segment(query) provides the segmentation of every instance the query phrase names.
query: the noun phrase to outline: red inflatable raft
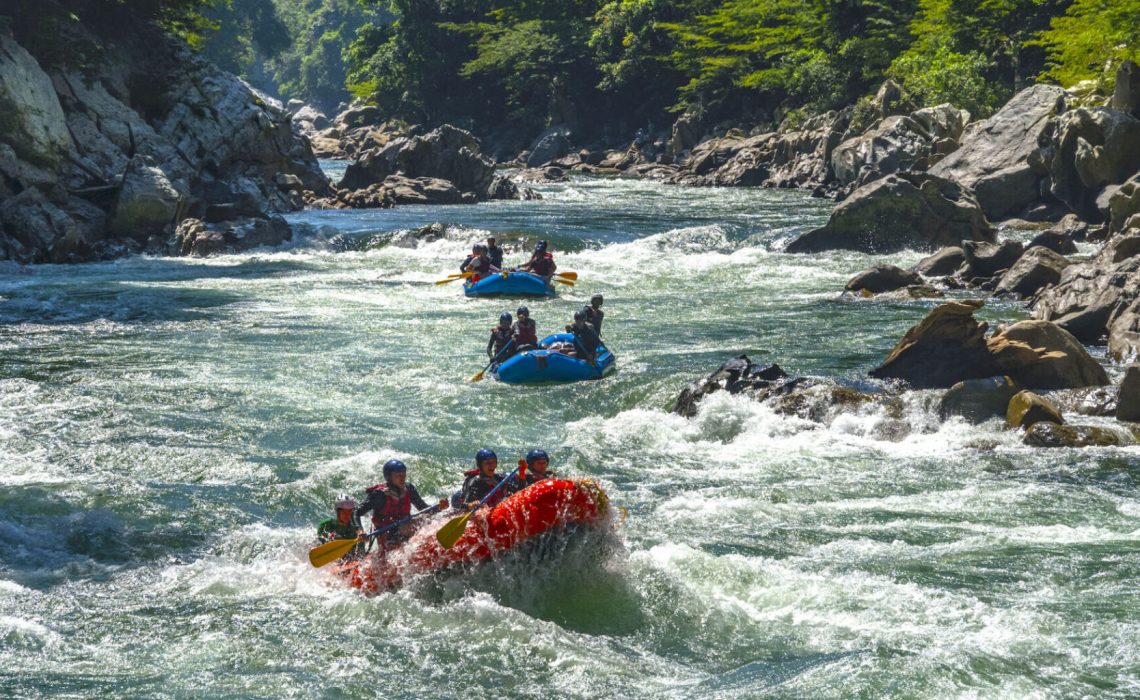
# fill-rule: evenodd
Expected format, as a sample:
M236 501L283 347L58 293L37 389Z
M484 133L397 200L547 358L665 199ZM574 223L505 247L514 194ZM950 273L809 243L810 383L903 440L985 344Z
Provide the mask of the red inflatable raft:
M548 531L571 525L596 523L605 517L608 509L608 497L595 481L583 479L549 479L537 483L507 498L489 510L485 508L473 514L463 535L451 549L445 549L436 541L435 533L448 519L438 517L420 527L409 541L398 548L369 555L362 559L341 565L336 571L353 586L371 594L395 588L414 576L439 572L454 567L490 559Z

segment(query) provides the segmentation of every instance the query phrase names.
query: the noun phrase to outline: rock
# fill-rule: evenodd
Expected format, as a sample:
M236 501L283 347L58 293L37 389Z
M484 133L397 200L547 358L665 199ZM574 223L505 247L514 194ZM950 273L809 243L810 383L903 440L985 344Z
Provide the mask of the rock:
M921 285L921 278L918 274L904 270L894 265L885 264L874 267L855 276L846 285L847 290L858 292L864 290L874 294L892 291L912 285Z
M1043 291L1033 303L1034 317L1056 323L1084 343L1097 344L1107 332L1108 327L1121 312L1140 298L1140 257L1131 257L1114 264L1108 261L1096 260L1090 262L1069 265L1062 273L1061 280L1054 286Z
M171 241L171 248L179 254L201 257L220 253L244 251L264 246L275 246L292 239L292 230L284 219L278 215L266 218L257 218L240 220L226 223L222 230L211 228L202 220L191 218L185 219L179 224Z
M941 298L945 296L943 292L930 285L922 284L911 285L895 290L875 295L876 299L885 300L894 300L903 301L919 299Z
M17 193L28 187L49 186L57 180L72 143L65 116L50 79L33 57L10 37L0 33L0 159L0 196Z
M1006 414L1006 426L1011 429L1028 428L1034 424L1043 421L1058 424L1064 424L1065 422L1060 412L1053 404L1043 397L1030 391L1021 391L1013 397L1009 402Z
M1140 300L1135 300L1122 310L1121 310L1109 321L1108 330L1108 353L1111 358L1120 362L1133 362L1140 359Z
M985 341L986 324L975 320L972 314L984 304L980 301L954 301L937 306L917 325L908 331L881 365L870 372L871 377L883 379L895 378L906 381L916 388L949 387L963 380L987 378L998 373Z
M1045 286L1059 282L1062 272L1071 263L1061 255L1045 247L1035 246L1027 250L1002 277L995 291L1001 294L1015 294L1025 298L1034 295Z
M381 114L379 108L365 105L367 106L355 106L343 111L334 118L334 126L350 129L366 126L373 126L381 123Z
M1039 357L1038 361L1029 363L1019 360L1005 367L1006 373L1025 388L1047 390L1107 385L1108 379L1107 374L1102 366L1092 358L1076 338L1062 328L1050 322L1037 320L1028 320L1018 322L1004 328L987 342L998 363L1002 363L1001 352L1010 345L1018 345L1034 349Z
M421 177L415 179L396 175L385 178L383 186L391 192L393 201L397 204L457 204L463 202L463 194L449 181L437 178Z
M1023 244L1019 241L1013 240L1006 240L999 244L981 241L963 241L962 247L970 275L974 277L993 277L1003 270L1011 268L1024 252Z
M1116 446L1121 444L1120 438L1116 435L1101 428L1086 426L1059 425L1051 422L1038 422L1029 427L1023 439L1024 444L1035 447L1068 447L1072 448L1094 446Z
M183 202L183 194L174 187L163 171L153 165L153 160L139 155L129 163L114 205L110 225L110 232L117 237L144 241L151 235L161 234L164 228L175 221Z
M407 179L426 178L450 181L461 194L471 193L475 199L487 199L495 190L494 163L481 155L478 142L470 133L450 125L444 125L423 136L396 138L383 147L369 150L348 166L339 187L360 190L396 174Z
M1046 248L1063 255L1071 255L1077 253L1076 241L1086 240L1088 233L1088 224L1081 221L1075 214L1069 214L1048 230L1038 234L1026 245L1027 249L1037 246Z
M901 87L894 80L888 79L881 84L872 101L872 105L879 119L883 120L893 115L899 115L911 111L914 107L912 101L906 96Z
M1108 216L1110 232L1120 232L1126 229L1128 220L1140 213L1140 173L1137 173L1113 192L1108 201Z
M981 423L993 417L1005 416L1010 399L1023 389L1008 376L995 376L979 379L972 379L959 382L953 385L940 400L939 415L944 420L952 416L961 416L971 423Z
M1133 422L1140 422L1140 365L1133 364L1127 368L1121 382L1117 402L1115 415L1118 420Z
M691 112L685 112L673 123L668 149L669 154L676 157L698 144L702 133L699 114Z
M1118 399L1118 387L1108 386L1106 387L1097 387L1077 392L1075 396L1075 405L1074 410L1081 415L1094 416L1114 416L1116 412Z
M824 227L805 233L788 244L786 251L790 253L808 253L836 249L848 249L871 253L888 253L906 249L931 250L965 241L992 241L995 234L970 193L950 181L927 174L900 173L888 176L858 189L834 209L828 222Z
M948 105L918 111L913 116L888 116L867 132L845 141L833 150L830 163L835 179L842 185L857 183L861 185L879 177L904 170L926 170L940 143L950 140L956 142L964 127L969 115Z
M753 364L747 356L742 354L725 362L720 368L707 377L692 384L683 390L673 408L673 412L686 417L696 416L699 402L709 395L724 390L734 394L743 393L750 394L757 391L766 390L786 379L788 375L777 365L762 366Z
M6 257L22 263L78 262L88 258L89 244L102 238L103 226L102 212L81 200L51 201L38 189L28 188L17 195L0 201L0 227L7 236Z
M968 125L961 139L961 147L930 169L932 174L953 180L963 186L972 189L985 215L994 220L1016 214L1040 199L1041 183L1046 172L1038 141L1049 134L1056 116L1065 110L1065 91L1055 85L1037 84L1018 93L991 118Z
M564 156L572 151L569 139L569 130L564 126L556 126L545 131L532 145L526 163L527 167L535 168L555 160Z
M1117 69L1115 87L1110 106L1115 110L1140 119L1140 68L1132 60L1124 60Z
M965 255L962 248L958 246L946 246L934 254L919 261L914 268L914 271L926 277L938 277L952 275L965 263Z
M1104 219L1097 202L1098 196L1106 186L1122 183L1140 169L1140 120L1127 114L1104 108L1089 109L1080 108L1061 115L1058 119L1057 132L1052 144L1049 165L1051 180L1050 192L1059 200L1067 205L1084 220L1097 222Z
M326 115L314 107L303 104L296 109L293 109L292 122L308 132L313 132L324 129L330 126L330 121ZM290 100L290 105L297 101Z

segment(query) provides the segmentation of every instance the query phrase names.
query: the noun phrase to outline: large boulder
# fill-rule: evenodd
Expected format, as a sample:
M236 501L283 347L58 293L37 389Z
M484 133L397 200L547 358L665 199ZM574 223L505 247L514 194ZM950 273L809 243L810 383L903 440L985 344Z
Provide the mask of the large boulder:
M979 379L972 379L961 381L950 387L940 400L939 409L940 417L944 420L951 416L959 416L972 423L980 423L994 417L1006 416L1009 401L1023 389L1008 376L995 376Z
M1115 90L1111 102L1111 107L1118 111L1140 118L1140 68L1132 60L1124 60L1117 69L1116 76Z
M1080 108L1061 115L1057 121L1057 130L1050 152L1049 168L1051 179L1050 192L1085 220L1097 222L1104 218L1097 201L1098 196L1106 186L1123 183L1127 178L1140 170L1140 120L1127 114L1106 108Z
M972 189L986 216L994 220L1017 214L1040 199L1041 183L1047 171L1040 152L1039 140L1051 133L1055 117L1065 110L1065 90L1055 86L1037 84L1018 93L990 119L970 124L961 138L961 147L934 166L930 172Z
M1013 429L1028 428L1034 424L1042 421L1060 424L1065 422L1060 411L1050 401L1039 395L1029 391L1021 391L1012 398L1008 405L1006 415L1006 426Z
M1116 361L1125 362L1134 362L1140 359L1140 300L1136 300L1114 315L1108 326L1108 355Z
M1037 447L1057 448L1061 447L1076 448L1094 446L1116 446L1121 444L1120 436L1101 428L1090 426L1083 426L1061 425L1053 422L1043 421L1034 424L1028 428L1023 438L1023 443L1030 446Z
M732 394L740 394L753 395L757 392L765 391L788 377L778 365L763 366L754 364L747 356L742 354L727 361L719 368L707 377L692 384L683 390L673 408L674 412L686 417L694 417L697 413L699 403L708 396L719 391L726 391Z
M450 181L462 194L470 193L477 200L487 199L492 192L495 178L494 165L490 159L482 156L478 142L471 133L450 125L443 125L425 135L396 138L383 147L365 152L347 168L339 187L351 189L361 189L380 182L393 175L399 175L408 178L434 178Z
M1121 383L1118 395L1115 415L1118 420L1134 422L1140 422L1140 365L1133 364L1127 368Z
M1086 263L1072 264L1065 268L1058 283L1042 292L1033 303L1034 318L1055 322L1082 342L1089 344L1100 343L1109 326L1119 314L1140 298L1140 256L1123 259L1116 263L1098 258Z
M1110 230L1114 232L1120 232L1124 230L1128 221L1140 213L1140 173L1137 173L1119 187L1115 189L1108 199L1107 207Z
M954 275L965 262L965 254L961 246L947 246L932 255L922 259L913 268L914 272L927 277L938 277Z
M526 166L532 168L539 167L564 156L571 152L571 144L569 138L569 130L563 126L558 126L547 130L532 144L529 155L526 161Z
M856 292L865 291L875 294L892 291L914 285L919 285L923 282L919 274L888 264L876 266L855 276L846 285L847 290Z
M831 155L831 166L835 178L842 186L854 183L864 184L875 178L904 170L926 170L935 155L953 149L969 117L969 113L946 105L921 110L910 116L888 116L868 132L845 141L835 148Z
M954 301L937 306L917 325L908 330L885 361L870 372L870 376L882 379L902 379L917 388L949 387L964 380L986 378L998 374L985 340L987 325L974 319L973 313L984 304L980 301Z
M1066 258L1050 249L1038 245L1030 248L1008 269L999 282L995 291L1004 294L1014 294L1023 297L1032 296L1047 285L1055 284L1060 280L1062 272L1070 263Z
M1005 348L1014 347L1020 351L1022 347L1032 348L1038 355L1037 361L1024 363L1019 359L1015 365L1005 367L1008 374L1026 388L1048 390L1104 385L1109 384L1107 374L1102 366L1090 356L1078 340L1062 328L1050 322L1037 320L1024 320L1003 328L988 341L989 349L1001 363L1001 353Z
M102 238L105 225L104 216L101 210L82 200L73 198L66 201L52 201L38 189L28 188L17 195L0 201L0 229L6 239L6 257L23 263L78 262L88 258L91 243Z
M1044 247L1063 255L1071 255L1077 253L1076 241L1083 240L1088 236L1088 224L1082 221L1075 214L1067 214L1058 222L1047 230L1038 234L1026 245L1026 249L1038 246Z
M50 79L33 57L10 37L0 33L0 197L20 191L28 187L52 185L56 180L72 145L65 116Z
M827 224L794 239L786 248L789 253L808 253L836 249L849 249L872 253L884 253L910 249L932 251L946 245L957 245L962 241L992 241L995 234L978 205L968 191L945 179L928 174L912 173L898 173L875 181L858 189L834 209Z
M174 223L184 200L183 193L179 192L161 169L155 167L151 158L138 156L129 163L116 199L110 224L110 232L118 238L131 238L144 242L149 236L161 234L167 225Z
M1009 269L1023 255L1024 247L1020 241L1012 240L1007 240L1000 243L994 243L982 241L963 241L962 247L970 275L976 277L991 277L997 275L1001 271Z

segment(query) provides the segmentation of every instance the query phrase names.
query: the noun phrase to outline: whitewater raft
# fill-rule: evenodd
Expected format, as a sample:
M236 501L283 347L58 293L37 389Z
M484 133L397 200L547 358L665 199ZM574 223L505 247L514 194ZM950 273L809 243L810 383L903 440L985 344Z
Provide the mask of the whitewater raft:
M434 534L449 518L439 516L423 525L407 543L395 549L371 554L357 561L340 565L336 572L352 586L368 594L374 594L394 589L414 577L441 573L501 556L531 540L548 533L555 535L573 526L597 524L605 520L609 506L607 494L595 481L584 479L549 479L532 485L502 501L493 508L476 511L472 516L463 535L451 549L443 549Z
M596 348L596 361L592 364L562 352L573 348L573 335L568 333L557 333L543 338L536 349L517 354L503 362L492 366L490 374L502 382L512 384L525 384L555 382L570 382L600 379L615 369L615 357L604 345Z
M552 282L547 278L526 272L504 271L480 278L476 283L466 282L464 286L464 294L469 297L490 297L501 296L524 297L551 297L556 295L556 291Z

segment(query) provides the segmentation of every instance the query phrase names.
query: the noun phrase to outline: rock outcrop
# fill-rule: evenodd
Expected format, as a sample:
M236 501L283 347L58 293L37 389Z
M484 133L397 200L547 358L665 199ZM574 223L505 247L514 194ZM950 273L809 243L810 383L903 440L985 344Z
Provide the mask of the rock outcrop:
M1049 191L1086 221L1097 222L1104 220L1107 214L1098 203L1098 198L1107 186L1120 184L1140 170L1140 120L1127 114L1106 108L1087 109L1079 108L1065 113L1057 118L1056 135L1047 153L1050 182Z
M841 186L865 184L880 177L902 171L924 171L941 158L958 148L958 140L969 119L969 113L946 104L920 110L908 115L888 116L865 133L845 141L835 148L831 155L831 168L835 179Z
M1126 369L1125 374L1121 382L1116 405L1115 415L1118 420L1134 422L1140 422L1140 365L1131 365Z
M1034 295L1044 287L1059 282L1064 269L1070 264L1066 258L1050 249L1040 246L1032 246L1004 273L995 290L1000 294L1008 294L1026 297Z
M1106 247L1106 255L1085 263L1072 264L1065 268L1058 283L1040 294L1032 306L1035 318L1054 322L1085 344L1095 344L1103 342L1102 338L1120 314L1140 298L1140 256L1126 258L1116 263L1111 263L1111 249Z
M838 249L848 249L871 253L884 253L910 249L932 251L944 246L958 245L962 241L993 241L994 232L971 194L953 182L927 174L899 173L875 181L858 189L836 207L826 225L802 235L790 242L785 250L791 253L807 253Z

